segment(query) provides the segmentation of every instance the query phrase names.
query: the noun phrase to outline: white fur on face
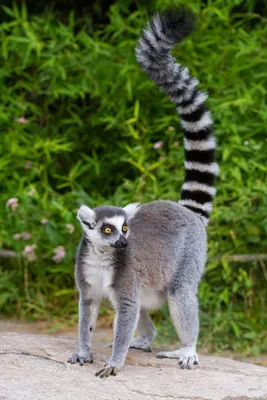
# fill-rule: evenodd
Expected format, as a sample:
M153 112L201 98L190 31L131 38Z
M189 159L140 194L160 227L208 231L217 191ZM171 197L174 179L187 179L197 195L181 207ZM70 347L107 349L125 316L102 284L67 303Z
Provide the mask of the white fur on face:
M80 220L82 228L84 232L92 244L98 248L105 247L105 248L110 247L111 251L113 251L113 248L109 246L116 244L115 243L123 233L126 238L128 237L128 230L125 234L122 230L122 228L125 222L125 217L120 215L109 218L105 218L101 221L95 222L88 217L92 217L92 212L94 216L94 211L85 206L82 206L82 214L79 209L78 215L78 219ZM100 231L103 224L107 224L112 225L116 228L116 234L110 234L110 238L108 235L104 238ZM89 222L89 223L93 222L94 229L90 229L84 222Z
M82 225L84 232L92 244L94 246L98 248L105 246L108 246L109 248L110 244L106 241L104 241L99 230L101 225L102 225L102 221L100 225L99 222L92 230L87 227L83 224Z
M103 223L105 223L109 224L114 225L119 232L120 232L125 221L125 220L124 216L118 215L120 216L116 216L108 218L104 218Z
M128 235L128 229L126 233L125 234L122 230L122 228L125 222L125 218L122 216L115 216L111 218L105 218L103 222L111 225L115 226L115 227L117 231L116 240L118 240L120 236L120 235L124 234L127 239Z

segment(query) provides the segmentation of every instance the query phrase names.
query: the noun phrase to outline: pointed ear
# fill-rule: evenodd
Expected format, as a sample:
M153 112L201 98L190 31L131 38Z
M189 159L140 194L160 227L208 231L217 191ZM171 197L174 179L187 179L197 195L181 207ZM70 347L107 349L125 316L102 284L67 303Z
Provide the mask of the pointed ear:
M85 224L88 228L93 230L96 224L96 220L94 211L88 207L84 205L82 205L79 209L78 211L77 218L80 222L83 229Z
M137 212L140 205L140 203L131 203L129 204L123 208L126 213L128 217L128 220L130 220L134 217Z

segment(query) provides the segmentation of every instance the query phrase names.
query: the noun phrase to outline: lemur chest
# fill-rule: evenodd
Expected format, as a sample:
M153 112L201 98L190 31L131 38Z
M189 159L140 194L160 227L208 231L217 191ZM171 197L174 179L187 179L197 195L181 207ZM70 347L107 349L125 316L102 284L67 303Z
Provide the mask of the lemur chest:
M113 281L114 269L114 264L113 257L109 255L103 255L91 255L87 257L85 261L84 274L85 281L90 285L93 292L97 295L101 296L105 296L109 295Z

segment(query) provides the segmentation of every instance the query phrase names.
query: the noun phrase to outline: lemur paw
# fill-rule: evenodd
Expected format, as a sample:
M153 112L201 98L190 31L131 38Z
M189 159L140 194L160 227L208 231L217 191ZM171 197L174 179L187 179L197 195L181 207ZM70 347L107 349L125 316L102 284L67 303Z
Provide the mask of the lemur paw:
M113 366L107 367L109 366L107 366L103 368L96 373L95 376L102 378L112 376L116 376L118 374L119 370L119 369Z
M182 369L192 369L193 365L199 365L199 359L197 354L195 354L195 355L187 357L183 357L179 358L179 361L178 361L181 368Z
M197 354L193 348L190 347L186 348L186 347L178 350L163 352L157 353L156 357L161 359L164 358L169 358L178 359L178 362L182 370L183 369L191 369L195 365L199 365L199 358Z
M86 363L93 363L93 354L91 353L86 356L82 356L75 352L74 352L70 358L69 358L67 362L71 364L79 363L80 366L83 366L85 362Z
M118 373L120 369L121 366L122 365L112 361L111 356L107 361L104 367L95 374L95 376L102 378L108 377L111 376L116 376Z
M150 345L150 342L139 336L137 336L132 339L130 343L130 348L132 348L144 351L145 352L152 352L152 349Z

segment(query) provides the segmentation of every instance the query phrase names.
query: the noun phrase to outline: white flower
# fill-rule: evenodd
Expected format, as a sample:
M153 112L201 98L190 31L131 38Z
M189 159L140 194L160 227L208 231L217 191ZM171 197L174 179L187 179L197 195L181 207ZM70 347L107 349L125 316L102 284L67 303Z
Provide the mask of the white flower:
M17 117L19 118L15 118L15 121L20 124L26 124L30 121L28 120L24 117Z
M27 240L29 240L30 239L32 235L28 232L22 232L21 235L22 239Z
M161 140L159 141L155 143L154 142L153 148L156 150L161 148L164 144L165 143Z
M51 258L57 263L60 263L65 256L66 254L64 246L58 246L58 247L54 249L54 251L55 255Z
M33 245L29 245L25 246L23 253L23 254L27 259L30 263L31 262L36 260L36 255L34 250L36 247L36 246L34 243Z
M69 232L69 233L73 233L75 229L75 227L71 224L67 224L65 225L67 229Z
M8 199L6 203L6 207L10 207L12 210L16 210L16 209L18 206L18 200L19 202L18 198L12 198Z
M24 232L20 233L17 233L13 235L13 239L16 240L18 240L22 238L24 240L28 240L30 239L32 235L28 232Z

